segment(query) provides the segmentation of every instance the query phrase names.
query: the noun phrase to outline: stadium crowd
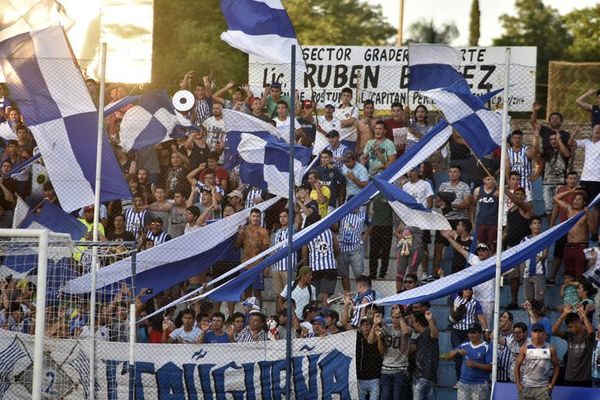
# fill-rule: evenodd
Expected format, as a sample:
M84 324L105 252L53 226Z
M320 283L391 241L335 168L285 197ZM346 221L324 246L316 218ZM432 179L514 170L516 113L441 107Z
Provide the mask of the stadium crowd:
M228 303L223 314L221 303L197 302L182 311L173 308L138 325L137 343L226 343L286 339L287 307L292 307L293 337L323 337L350 330L356 330L356 367L360 399L432 398L440 357L439 330L449 330L453 349L442 358L455 361L457 388L462 399L483 398L488 392L492 358L490 339L494 298L493 281L463 290L451 299L449 321L435 321L428 301L407 306L356 308L383 295L373 290L373 281L392 277L397 293L476 264L524 241L584 210L586 215L549 252L548 248L502 277L511 289L511 302L505 306L500 321L499 381L515 382L524 398L545 398L554 385L590 386L600 358L592 359L600 306L595 296L598 283L582 276L588 268L600 271L598 244L598 207L585 207L600 191L600 90L590 90L577 99L577 104L591 113L592 129L565 130L560 112L550 112L548 122L538 120L539 105L533 105L529 131L513 130L508 141L506 198L498 198L499 150L480 160L476 158L458 131L425 162L395 182L425 207L445 215L453 230L431 232L404 225L381 194L349 214L311 241L288 266L286 258L267 270L276 298L273 306L263 304L264 275L252 283L239 303ZM273 82L259 95L231 81L214 93L208 76L195 84L193 71L186 73L180 87L194 92L195 104L186 117L201 129L183 138L127 153L119 145L119 125L130 105L107 117L106 126L115 154L133 194L132 199L101 204L99 232L102 242L134 242L141 252L245 209L251 209L247 224L239 227L233 249L206 273L198 274L144 302L152 289L145 288L134 294L128 286L98 311L98 339L127 342L127 302L134 298L139 317L150 313L287 238L290 223L296 232L318 221L353 196L430 131L435 115L422 104L412 110L396 102L386 111L367 99L360 109L353 101L353 89L344 88L337 103L327 101L320 116L312 100L296 101L296 132L299 144L311 146L322 136L329 143L296 191L294 217L289 216L285 198L263 213L255 206L274 196L240 181L238 168L226 169L222 164L227 132L223 119L223 108L240 111L268 123L285 135L290 129L290 98L282 93L281 83ZM43 163L12 176L10 170L34 155L35 141L5 88L0 85L0 121L18 137L4 143L1 156L0 226L10 227L17 196L26 199L37 196L60 207L51 182L43 178ZM0 328L34 334L33 283L6 275L1 286ZM46 310L49 336L63 338L89 336L89 311L84 302L75 307L66 303ZM545 290L561 281L559 318L551 322L546 316ZM498 201L505 204L503 243L496 243ZM93 228L93 205L75 213L90 233ZM561 366L550 336L556 336L569 343ZM111 102L127 95L125 86L117 85L110 90ZM535 215L533 199L543 198L544 215ZM584 153L581 171L574 169L575 152ZM527 321L514 321L513 310L527 311ZM87 80L91 95L97 98L96 81ZM76 257L73 267L84 273L87 267ZM336 298L338 277L345 295ZM292 288L286 287L288 273L294 274ZM292 304L285 302L288 290L292 292ZM450 263L445 262L444 252L451 252ZM538 178L543 192L535 193ZM518 304L520 289L526 302Z

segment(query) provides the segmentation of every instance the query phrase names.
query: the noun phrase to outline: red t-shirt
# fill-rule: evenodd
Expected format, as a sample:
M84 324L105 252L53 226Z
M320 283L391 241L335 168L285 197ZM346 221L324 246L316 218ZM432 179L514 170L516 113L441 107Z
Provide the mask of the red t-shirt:
M402 128L406 127L405 123L403 122L399 122L393 119L393 118L389 118L385 120L384 121L386 128L386 138L390 139L396 145L397 155L398 156L399 156L404 153L405 148L404 146L400 148L394 140L393 130L397 128Z
M151 329L149 329L149 343L162 343L162 332L157 330Z

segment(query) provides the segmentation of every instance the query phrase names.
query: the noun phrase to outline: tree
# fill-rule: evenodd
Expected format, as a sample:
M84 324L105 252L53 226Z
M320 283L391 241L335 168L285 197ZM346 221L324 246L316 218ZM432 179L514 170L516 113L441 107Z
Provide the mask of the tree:
M573 41L566 51L569 61L600 61L600 41L598 35L598 26L600 26L600 3L592 7L572 11L564 17L566 26L573 38Z
M173 91L177 89L179 81L185 72L191 70L196 70L196 81L201 81L202 75L211 75L218 86L223 86L227 81L248 82L248 57L245 53L233 48L220 39L220 34L227 30L227 25L221 12L219 0L154 0L154 17L152 85ZM395 29L385 21L380 5L373 7L359 0L330 0L326 2L319 0L284 0L283 3L293 23L301 45L385 45L395 33Z
M438 43L449 44L460 35L455 23L444 24L438 29L434 24L433 20L428 20L430 21L416 22L409 26L409 34L408 43Z
M469 46L477 46L480 38L480 9L478 0L473 0L472 2L470 14L469 37Z
M517 16L503 14L500 19L505 32L501 37L493 40L493 44L499 46L537 46L537 74L536 79L539 90L538 99L544 104L546 96L546 86L548 75L548 61L553 60L561 60L565 54L566 49L570 46L573 40L557 10L543 4L542 0L516 0Z
M284 0L283 3L295 28L300 45L385 45L396 32L395 28L386 22L380 5L374 6L358 0Z

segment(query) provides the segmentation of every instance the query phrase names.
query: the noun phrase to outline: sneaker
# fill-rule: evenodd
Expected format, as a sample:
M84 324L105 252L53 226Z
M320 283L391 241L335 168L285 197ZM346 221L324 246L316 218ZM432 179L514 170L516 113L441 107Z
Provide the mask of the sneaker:
M545 280L546 285L550 286L554 286L556 285L556 281L553 279L546 279L546 282Z
M511 303L506 306L507 311L508 310L515 310L519 309L519 308L518 304L514 303Z

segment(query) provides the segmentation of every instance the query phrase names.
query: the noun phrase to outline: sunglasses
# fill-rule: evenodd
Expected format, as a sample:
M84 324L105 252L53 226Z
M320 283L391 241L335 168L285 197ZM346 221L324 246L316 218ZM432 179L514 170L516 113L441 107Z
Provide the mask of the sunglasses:
M407 284L413 284L416 282L413 280L405 280L404 283Z

